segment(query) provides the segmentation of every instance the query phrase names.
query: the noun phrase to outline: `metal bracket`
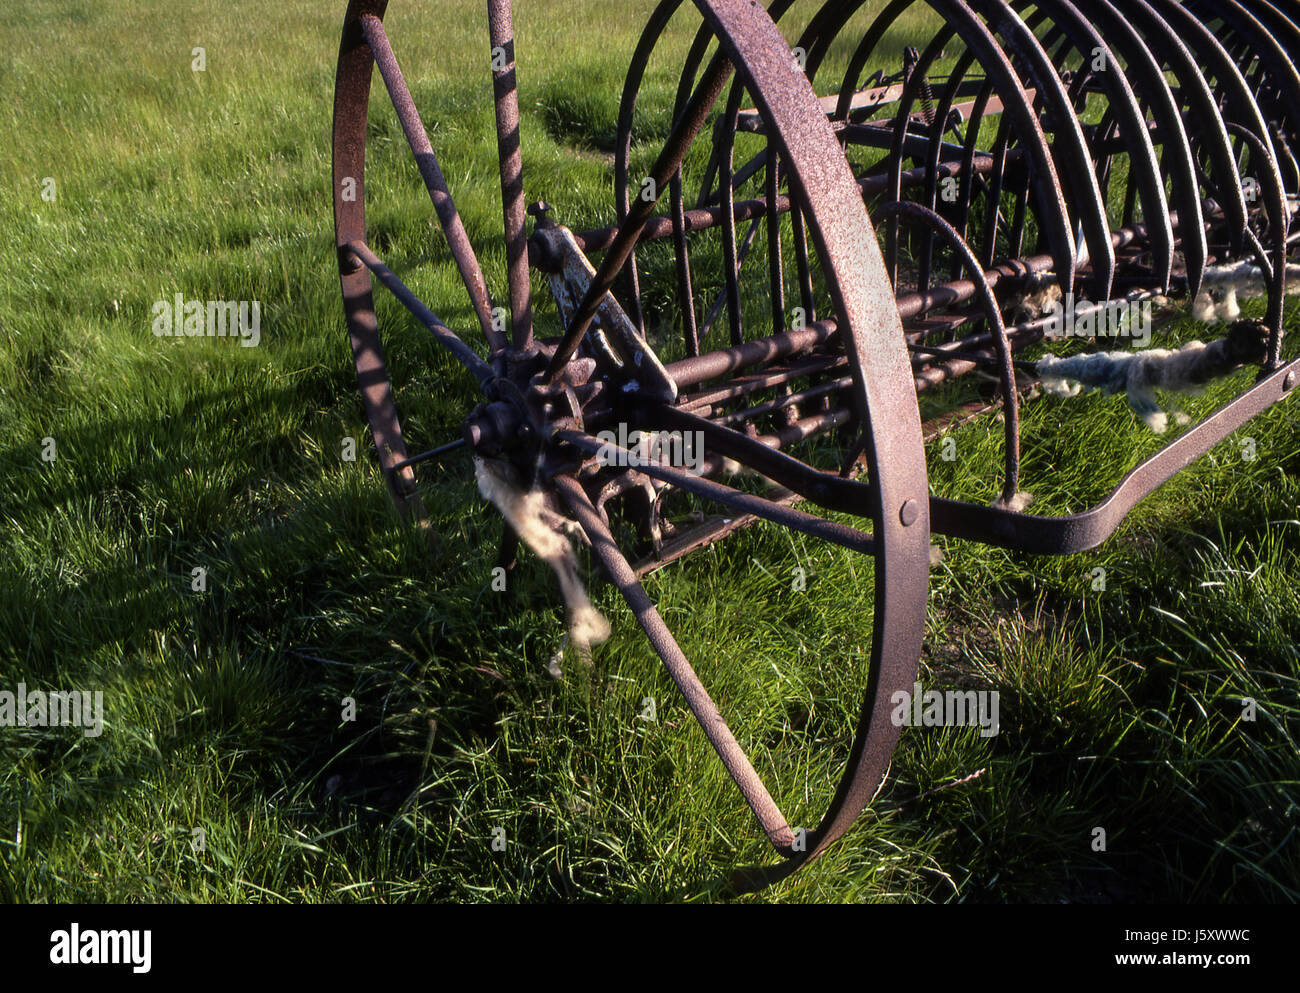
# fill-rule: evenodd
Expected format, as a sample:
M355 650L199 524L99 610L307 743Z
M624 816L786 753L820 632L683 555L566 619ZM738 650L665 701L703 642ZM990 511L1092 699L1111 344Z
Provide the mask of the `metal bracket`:
M588 339L597 358L623 373L625 380L621 390L630 393L639 393L671 405L678 398L677 386L667 370L612 294L608 292L600 305ZM561 225L553 224L537 231L534 237L545 241L548 256L559 263L558 268L548 272L548 279L566 329L570 327L574 315L596 274L596 270L578 245L571 230Z

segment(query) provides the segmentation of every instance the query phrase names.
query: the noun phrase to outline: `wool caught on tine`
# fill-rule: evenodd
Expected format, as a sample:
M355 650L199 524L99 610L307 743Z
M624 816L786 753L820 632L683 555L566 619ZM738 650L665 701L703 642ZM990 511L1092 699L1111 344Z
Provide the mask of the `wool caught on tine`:
M584 231L564 225L565 203L528 205L530 149L523 145L515 65L527 66L528 37L515 38L510 0L488 0L483 55L491 70L501 172L504 252L475 254L382 24L388 0L349 0L334 95L333 159L336 248L347 327L379 468L401 516L420 521L439 484L408 447L390 381L372 293L375 276L470 374L445 391L476 390L463 430L481 493L505 521L501 562L512 561L519 542L553 567L568 614L569 643L598 660L611 625L587 596L578 558L589 559L622 595L780 859L777 864L735 871L735 890L760 889L815 861L850 828L881 787L900 734L890 700L916 684L935 534L1050 555L1082 552L1108 539L1139 500L1295 389L1298 364L1283 331L1300 183L1300 5L1279 0L1071 0L894 0L863 27L863 1L660 0L630 57L615 128L608 224ZM640 581L644 576L759 521L857 551L871 575L870 672L834 799L807 830L777 804L799 791L766 784ZM1236 397L1165 443L1090 509L1067 517L1037 516L1033 472L1022 472L1022 418L1036 403L1068 420L1086 405L1059 397L1091 388L1126 397L1141 424L1113 400L1138 442L1170 426L1157 392L1210 385ZM364 177L372 74L376 64L416 156L444 237L436 249L454 261L475 318L454 330L412 292L380 259L367 231ZM963 501L932 491L926 440L971 417L997 419L1000 456L976 475L991 491ZM913 8L933 16L935 35L900 59L883 41ZM681 439L649 459L631 439ZM548 282L554 302L531 297L529 268ZM484 279L479 258L505 257L501 278ZM677 19L695 31L686 52L677 49ZM509 307L495 307L488 287L508 288ZM1190 311L1226 326L1188 326Z

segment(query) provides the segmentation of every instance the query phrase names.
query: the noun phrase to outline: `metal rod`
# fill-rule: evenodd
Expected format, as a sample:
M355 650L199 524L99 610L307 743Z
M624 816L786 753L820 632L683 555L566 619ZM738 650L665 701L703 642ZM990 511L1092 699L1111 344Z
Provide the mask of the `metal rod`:
M394 467L399 469L419 464L464 447L469 443L464 439L460 439L426 452L403 460Z
M472 349L453 332L362 242L351 242L345 247L354 254L374 273L376 277L433 335L436 340L450 351L471 372L483 382L495 377L494 371Z
M526 215L521 147L512 4L510 0L487 0L501 184L513 342L517 351L526 351L532 346L533 334L530 283L527 248Z
M402 128L414 155L445 236L480 323L484 335L493 351L503 348L506 340L492 327L491 302L481 268L452 197L381 21L378 17L369 14L361 17L361 26L388 91Z
M680 167L685 154L702 126L708 113L733 70L731 63L718 52L682 115L677 121L649 177L653 184L653 196L639 197L615 237L574 316L571 326L555 352L545 374L544 381L551 384L571 358L589 328L602 302L638 240L658 201L660 194Z
M606 572L625 599L725 767L773 845L779 849L789 849L794 841L793 832L712 699L615 542L607 526L578 482L570 476L558 476L554 481L555 487L570 507L589 539Z

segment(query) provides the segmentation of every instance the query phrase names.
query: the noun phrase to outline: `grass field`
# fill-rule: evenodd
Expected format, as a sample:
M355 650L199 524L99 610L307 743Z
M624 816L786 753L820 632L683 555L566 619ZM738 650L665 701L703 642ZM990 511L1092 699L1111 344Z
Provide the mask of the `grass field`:
M102 690L104 730L0 728L0 897L7 901L395 902L400 901L712 900L731 865L765 860L766 842L614 590L592 591L616 629L589 672L571 663L561 683L546 674L564 627L550 572L529 558L509 595L489 587L501 523L479 498L464 459L423 476L437 547L397 522L369 450L333 268L329 143L334 66L344 3L42 0L11 10L0 27L0 220L0 688ZM1263 416L1142 504L1112 541L1089 555L1049 560L951 541L933 578L922 680L1000 692L1000 731L908 728L876 805L825 859L754 901L1296 901L1300 891L1300 439L1293 402ZM796 824L825 809L849 740L869 658L872 599L860 559L773 528L757 527L653 577L647 587ZM626 61L652 2L520 1L518 27L527 190L576 230L610 221L608 153ZM505 296L484 6L472 0L395 1L386 22L497 299ZM1117 398L1039 401L1026 416L1027 482L1045 513L1083 509L1160 444ZM391 109L377 97L371 131L370 222L388 260L454 329L474 326ZM381 293L394 384L413 446L453 439L475 398L468 377ZM155 337L151 307L175 296L262 302L261 342ZM1000 428L990 420L959 429L954 462L930 452L935 491L988 502ZM663 128L679 64L655 65L646 120ZM1249 381L1245 372L1187 404L1200 414ZM915 18L893 37L894 53L933 27ZM669 50L684 51L695 25L678 18ZM793 569L807 571L807 591L791 592Z

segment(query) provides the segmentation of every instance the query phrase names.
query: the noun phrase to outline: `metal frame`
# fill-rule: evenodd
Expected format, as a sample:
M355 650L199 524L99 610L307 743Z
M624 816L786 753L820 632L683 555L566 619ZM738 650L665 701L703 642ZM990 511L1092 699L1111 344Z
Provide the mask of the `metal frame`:
M694 0L701 25L682 68L673 127L651 172L656 196L632 198L628 166L638 93L668 22L690 4L661 0L629 65L617 127L615 225L575 235L537 205L533 236L527 234L511 2L487 0L502 191L511 334L495 325L487 285L382 24L388 0L351 0L345 17L336 86L334 138L336 245L349 337L381 468L400 513L423 517L413 467L456 446L408 457L388 378L372 297L373 275L478 379L484 398L467 420L464 447L506 462L576 519L783 862L737 873L737 889L764 887L817 858L852 825L882 783L901 730L889 721L891 694L914 683L925 620L931 531L1021 550L1065 555L1104 542L1138 501L1230 433L1295 389L1298 363L1280 360L1286 263L1300 171L1295 168L1300 23L1294 3L1137 1L1122 14L1109 0L924 0L945 19L945 30L896 77L861 80L887 29L915 0L893 0L865 33L834 96L820 99L813 85L829 50L863 0L827 0L799 37L808 62L801 68L777 25L792 1ZM1005 315L1033 278L1050 278L1067 294L1082 280L1102 299L1142 300L1177 283L1194 294L1210 262L1254 256L1269 277L1268 347L1259 383L1131 472L1097 508L1063 519L1009 511L1020 480L1018 351L1043 339L1042 320L1007 325ZM875 564L871 665L857 731L831 805L813 831L791 827L640 583L639 576L758 518L868 554ZM455 334L368 247L365 223L365 138L372 68L378 66L489 348L485 358ZM983 367L994 370L1007 422L1001 501L978 507L929 494L918 394ZM601 469L598 431L622 419L638 428L701 431L710 454L701 477L653 463L619 474ZM648 343L637 248L671 239L685 359L662 363ZM662 542L661 498L670 492L692 493L740 513ZM746 336L741 276L754 244L764 245L772 333ZM693 241L710 230L721 240L723 286L703 323L697 313ZM652 554L635 567L612 535L610 502L640 492L646 499L638 523ZM548 274L565 323L559 339L536 336L528 267ZM702 134L714 143L696 208L687 210L682 161ZM1114 158L1131 163L1124 224L1112 231L1105 208ZM804 440L840 436L841 464L821 469L793 453ZM906 221L923 239L914 289L900 281L900 234ZM730 459L776 484L760 496L717 481ZM1100 48L1117 73L1069 75L1071 60ZM1243 156L1261 176L1263 209L1251 209L1240 192ZM1108 101L1106 124L1085 129L1078 112L1090 95ZM839 524L792 505L801 502L862 518L870 532ZM950 41L965 50L947 79L930 73ZM786 329L787 280L792 280L807 321ZM996 113L1001 123L993 152L979 150L979 125ZM1261 53L1249 80L1237 69L1228 45ZM762 151L737 169L735 146L741 135L763 141ZM725 308L728 346L704 350ZM853 151L884 153L874 166L854 174ZM959 181L957 202L939 202L941 181ZM518 542L506 524L501 559L512 559ZM951 279L934 281L940 253L950 258ZM883 253L866 205L871 202L886 235ZM1019 252L1032 220L1040 251ZM1002 215L1003 191L1015 198L1010 221ZM1014 259L999 254L1000 237L1016 249Z

